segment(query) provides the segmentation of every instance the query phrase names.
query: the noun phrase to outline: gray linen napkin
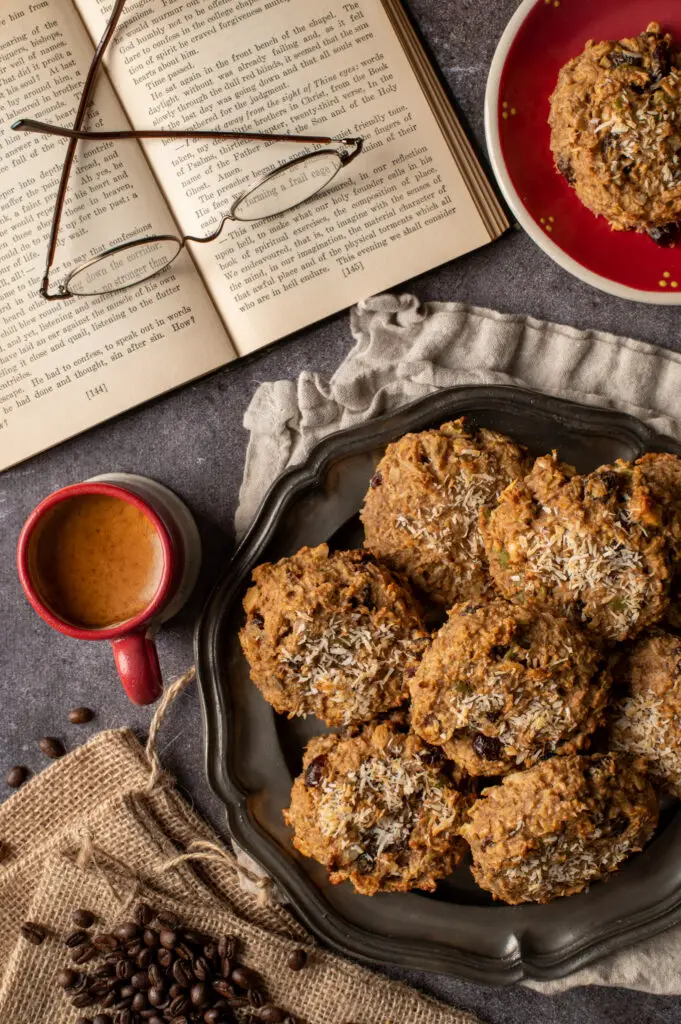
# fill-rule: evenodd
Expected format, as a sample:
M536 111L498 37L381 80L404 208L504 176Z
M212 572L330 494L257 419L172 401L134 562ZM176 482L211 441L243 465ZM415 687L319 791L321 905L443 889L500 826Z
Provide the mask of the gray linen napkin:
M421 305L415 296L383 294L363 301L351 311L351 329L356 343L329 381L306 371L295 381L264 382L254 395L243 421L250 434L236 523L238 535L244 534L272 480L282 471L304 459L312 447L329 434L395 409L441 388L465 384L516 383L551 394L594 405L622 410L637 416L657 430L681 440L681 355L641 342L594 331L582 331L537 320L454 303L434 302ZM681 994L681 931L681 926L555 982L527 982L546 994L589 984L627 987L660 994Z

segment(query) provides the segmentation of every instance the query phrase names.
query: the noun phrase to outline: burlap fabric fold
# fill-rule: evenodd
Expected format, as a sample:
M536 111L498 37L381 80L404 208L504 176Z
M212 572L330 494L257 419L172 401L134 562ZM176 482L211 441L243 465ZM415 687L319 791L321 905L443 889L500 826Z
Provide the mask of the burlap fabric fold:
M0 835L7 852L0 865L0 1020L14 1024L73 1024L83 1012L73 1008L54 981L57 971L69 962L61 939L71 928L70 914L80 906L95 912L107 929L124 919L133 902L143 897L158 908L174 909L189 925L212 934L234 934L240 936L246 964L261 972L271 999L307 1024L475 1024L475 1018L439 1003L318 948L285 909L242 887L233 857L207 825L188 806L129 730L106 731L45 770L0 807ZM19 936L20 925L28 920L47 928L48 937L41 946L33 946ZM289 954L302 945L311 952L309 964L301 974L285 967Z

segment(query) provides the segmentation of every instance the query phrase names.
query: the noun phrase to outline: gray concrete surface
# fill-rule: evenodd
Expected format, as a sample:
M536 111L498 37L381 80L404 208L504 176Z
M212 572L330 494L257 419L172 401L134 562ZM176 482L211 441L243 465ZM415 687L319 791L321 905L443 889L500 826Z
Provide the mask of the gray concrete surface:
M8 767L23 762L37 772L46 764L35 740L45 734L61 736L69 747L78 744L97 729L129 725L144 734L151 712L131 706L123 695L106 645L78 643L57 635L35 616L23 597L14 570L14 547L22 522L34 505L52 489L106 471L131 471L155 477L182 495L197 515L207 555L199 588L190 604L159 638L159 651L166 679L171 679L190 665L192 625L213 579L233 550L232 525L246 441L241 417L257 385L264 380L293 377L306 368L330 375L352 343L345 313L285 341L251 361L224 370L87 433L0 476L0 799L8 794L3 781ZM402 286L425 299L452 299L630 335L681 351L678 310L645 306L609 297L571 278L545 257L525 235L515 230L495 244ZM626 1018L634 1024L659 1024L681 1020L681 1001L614 990L582 989L552 1000L519 988L501 991L444 978L411 975L410 980L458 1005L475 1010L488 1024L610 1024ZM497 40L516 5L514 0L411 0L411 11L479 146L484 147L482 110L486 74ZM207 789L203 768L203 738L197 693L183 695L163 732L162 758L200 811L222 827L221 807ZM99 712L93 724L81 728L68 724L67 709L84 702Z

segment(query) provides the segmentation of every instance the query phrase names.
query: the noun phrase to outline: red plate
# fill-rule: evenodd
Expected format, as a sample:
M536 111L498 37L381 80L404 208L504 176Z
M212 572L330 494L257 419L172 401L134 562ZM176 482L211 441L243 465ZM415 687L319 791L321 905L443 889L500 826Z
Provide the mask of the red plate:
M549 100L562 65L582 51L588 39L603 40L637 35L654 19L681 41L681 0L524 0L503 34L493 60L487 85L485 114L487 140L492 164L503 192L518 221L545 252L572 274L609 293L643 302L681 305L681 247L663 249L643 234L612 231L604 219L596 217L583 206L565 180L556 172L550 150Z

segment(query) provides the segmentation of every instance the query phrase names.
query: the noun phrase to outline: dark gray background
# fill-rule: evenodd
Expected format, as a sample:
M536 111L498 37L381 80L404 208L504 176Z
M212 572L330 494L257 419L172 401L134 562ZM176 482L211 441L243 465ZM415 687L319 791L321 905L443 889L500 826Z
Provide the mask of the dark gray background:
M129 705L119 685L107 645L79 643L55 634L33 613L23 597L14 571L14 547L22 522L37 502L54 488L106 471L131 471L154 477L178 492L194 510L202 532L206 557L200 586L189 606L160 636L158 647L168 681L192 663L191 630L208 588L233 549L232 525L247 438L242 426L243 412L260 381L293 377L307 369L330 375L352 344L345 313L280 344L250 361L236 365L105 425L5 473L0 478L0 706L3 724L0 740L0 798L8 793L2 780L12 764L26 764L37 772L47 763L35 742L42 735L58 735L72 748L98 729L128 725L144 734L152 712ZM567 275L540 252L527 236L516 230L491 246L402 286L424 299L457 300L632 336L681 351L678 309L642 305L606 296ZM412 981L460 1006L475 1010L489 1024L570 1024L574 1022L652 1024L681 1021L681 999L648 996L623 990L579 989L558 998L543 997L522 989L496 990L439 977L411 975ZM514 0L411 0L411 11L479 146L484 148L483 101L486 76L494 48L516 4ZM204 779L202 727L197 692L184 694L163 730L161 746L162 758L203 813L220 829L224 818ZM67 710L84 702L99 712L91 727L70 726Z

